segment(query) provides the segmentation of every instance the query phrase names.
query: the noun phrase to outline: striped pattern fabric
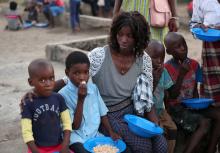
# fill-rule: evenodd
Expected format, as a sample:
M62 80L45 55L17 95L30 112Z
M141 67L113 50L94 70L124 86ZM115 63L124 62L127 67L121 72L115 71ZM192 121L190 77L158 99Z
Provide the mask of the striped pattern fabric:
M122 6L122 10L125 11L136 11L140 12L144 17L145 15L146 22L147 20L150 25L149 21L150 22L149 10L150 0L123 0ZM163 42L165 36L168 32L168 27L160 28L158 28L150 27L151 37L151 39L159 40L159 41Z
M128 129L128 125L127 124L123 119L124 115L127 114L133 114L134 112L133 104L119 111L111 113L108 113L108 118L112 128L116 132L122 137L123 141L125 141L126 145L129 146L133 153L167 153L167 145L165 137L161 135L153 137L154 138L143 138L138 136L134 134ZM101 131L105 134L106 134L106 131L105 130Z
M203 65L202 69L203 71L204 91L204 96L209 98L213 98L216 102L220 102L220 41L216 41L218 42L203 42L203 49L202 53Z

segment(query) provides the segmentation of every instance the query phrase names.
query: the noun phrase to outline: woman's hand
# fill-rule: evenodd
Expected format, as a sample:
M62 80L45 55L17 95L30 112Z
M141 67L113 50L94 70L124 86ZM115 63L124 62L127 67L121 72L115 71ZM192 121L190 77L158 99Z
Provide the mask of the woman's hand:
M178 31L178 27L177 22L175 18L171 18L169 21L168 25L170 33L171 32L177 32Z
M200 28L204 30L202 31L207 31L208 30L208 26L207 26L203 24L199 23L194 26L192 27L195 28Z
M121 136L116 133L117 132L112 131L110 132L109 133L110 137L114 140L121 139Z
M27 99L31 101L32 102L34 97L37 97L37 95L34 91L33 89L29 91L23 96L19 105L21 113L23 111L23 107L25 103L25 99Z

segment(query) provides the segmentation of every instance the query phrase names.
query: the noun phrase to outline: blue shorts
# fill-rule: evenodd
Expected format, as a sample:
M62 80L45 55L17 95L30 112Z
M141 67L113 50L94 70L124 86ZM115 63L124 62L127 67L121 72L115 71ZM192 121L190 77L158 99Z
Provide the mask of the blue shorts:
M52 16L57 16L63 13L64 11L64 7L57 6L52 4L48 4L50 5L45 5L43 11L48 13L50 11L52 14Z
M63 13L64 11L64 7L54 6L50 6L50 10L52 14L52 16L57 16Z

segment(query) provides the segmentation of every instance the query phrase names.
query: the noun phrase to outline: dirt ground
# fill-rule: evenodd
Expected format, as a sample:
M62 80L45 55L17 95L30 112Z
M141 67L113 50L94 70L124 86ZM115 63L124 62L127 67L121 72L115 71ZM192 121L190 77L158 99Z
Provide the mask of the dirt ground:
M104 34L106 33L100 33L100 31L82 31L77 34L72 34L69 29L58 28L52 29L41 29L33 28L25 30L15 32L5 31L4 27L6 23L3 17L4 16L0 16L0 99L1 97L0 104L0 153L26 153L26 147L22 140L21 136L19 107L18 105L23 94L30 88L27 82L27 66L33 59L45 57L45 47L47 43L78 39L79 38L85 38ZM189 57L196 58L194 59L200 60L201 50L201 42L197 40L193 39L192 35L186 30L179 30L185 37L189 47ZM64 77L64 65L59 63L53 62L57 79ZM183 8L179 8L179 10L186 14L184 6Z

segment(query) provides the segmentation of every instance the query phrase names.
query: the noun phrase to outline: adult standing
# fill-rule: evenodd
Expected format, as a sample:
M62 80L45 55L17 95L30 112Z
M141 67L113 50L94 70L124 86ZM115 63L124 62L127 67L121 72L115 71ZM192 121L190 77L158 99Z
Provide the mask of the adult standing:
M212 114L212 118L215 117L213 122L214 122L216 128L219 127L220 123L219 115L220 109L220 40L219 40L215 42L209 42L203 41L202 58L203 81L204 90L203 90L205 98L206 97L211 98L215 100L214 107L218 108L214 110L211 106L209 114ZM207 28L211 28L220 29L220 0L194 0L193 3L193 13L191 21L191 28L198 27L202 28L205 30ZM213 133L219 136L219 137L214 140L211 144L212 152L216 152L215 151L216 144L219 138L220 137L220 132ZM211 132L216 131L220 131L218 130L216 129L211 131Z
M72 30L72 32L79 32L80 30L80 17L79 19L80 13L79 15L80 11L80 4L81 0L70 0L70 18Z
M147 22L150 23L150 17L149 11L150 5L150 1L153 1L151 0L115 0L115 4L113 12L114 16L115 15L119 12L121 7L123 11L137 11L144 15ZM169 20L168 26L161 27L159 28L150 26L151 38L152 39L158 40L162 42L163 42L164 38L168 31L175 32L178 30L177 24L176 21L178 19L177 16L175 0L167 0L168 2L172 17L171 15L171 18ZM155 0L159 3L160 0Z

